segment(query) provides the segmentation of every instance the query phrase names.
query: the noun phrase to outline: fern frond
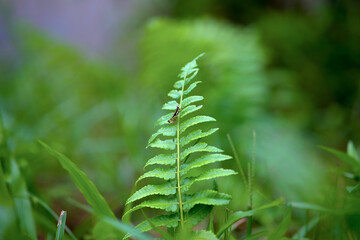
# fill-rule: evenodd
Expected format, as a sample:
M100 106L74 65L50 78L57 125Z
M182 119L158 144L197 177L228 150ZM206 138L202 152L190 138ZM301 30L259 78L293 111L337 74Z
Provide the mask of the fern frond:
M204 100L202 96L190 95L201 81L190 82L199 72L196 61L201 55L181 68L180 79L174 83L174 89L169 92L168 96L173 99L163 105L161 109L170 111L159 118L155 125L161 127L150 137L147 147L159 148L166 152L157 155L147 161L144 169L154 165L161 165L145 172L136 182L150 178L156 178L165 183L157 185L147 185L138 190L127 200L126 204L142 200L126 212L124 216L134 211L145 208L152 208L162 210L170 214L151 218L151 224L147 220L135 227L141 231L147 231L151 229L152 225L156 227L163 226L172 227L183 226L187 224L193 225L198 223L209 214L213 206L227 205L231 199L229 195L208 189L194 193L190 192L192 185L198 182L237 174L232 170L219 168L205 169L212 164L230 159L228 155L221 154L222 150L199 140L211 135L219 129L215 128L205 131L198 127L202 124L217 121L213 118L205 115L199 115L195 113L203 107L192 104ZM199 176L193 176L192 170L205 168ZM192 159L187 161L191 154L197 155ZM190 132L189 128L196 128ZM193 141L197 142L190 146Z

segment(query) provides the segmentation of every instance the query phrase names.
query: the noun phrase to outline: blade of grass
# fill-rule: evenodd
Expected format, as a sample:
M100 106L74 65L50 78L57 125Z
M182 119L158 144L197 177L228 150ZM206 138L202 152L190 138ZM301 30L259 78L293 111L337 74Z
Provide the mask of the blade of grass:
M121 222L116 219L111 218L107 217L103 217L102 220L108 224L112 226L116 229L122 232L130 234L132 238L138 239L141 240L150 240L153 238L151 238L145 234L140 232L140 231L129 225L125 224Z
M93 209L89 206L75 200L70 198L68 198L65 200L74 206L83 210L87 212L92 214L94 213Z
M143 240L149 239L148 237L131 226L123 223L117 220L114 214L107 203L94 184L83 171L78 168L72 161L62 154L56 151L51 148L46 144L40 140L37 141L53 156L58 159L58 160L64 169L67 170L76 186L82 193L87 201L92 207L95 215L101 220L98 222L101 226L101 221L106 223L111 226L116 230L125 233L131 232L134 237L138 239Z
M18 221L21 233L30 239L37 239L36 235L36 230L34 218L33 216L31 203L28 196L28 192L26 182L21 173L18 165L14 158L13 158L7 143L7 138L1 117L0 115L0 165L4 177L4 181L7 182L8 192L10 194L13 201L17 220ZM5 197L5 195L1 197Z
M330 148L322 146L318 146L322 149L332 154L345 163L352 167L354 171L356 171L359 175L360 171L360 165L359 161L352 156L349 155L340 151Z
M315 204L303 202L290 202L289 204L293 207L295 208L304 209L315 211L329 213L335 212L331 210L321 206Z
M214 216L212 212L210 214L209 221L208 225L207 230L212 232L215 233L214 229L214 225L213 220L214 222Z
M349 141L347 147L347 154L352 157L358 161L360 160L355 146L353 142L351 141Z
M291 215L292 209L290 205L287 210L284 216L284 217L280 223L274 230L270 235L268 239L269 240L276 240L280 239L284 236L288 229L291 223Z
M319 216L315 216L311 221L300 228L293 236L293 238L304 238L308 232L312 229L319 223L321 218Z
M84 196L87 201L93 208L96 215L101 216L105 216L111 218L116 219L114 214L105 200L96 187L93 183L84 172L77 167L72 161L62 154L56 151L51 148L46 144L40 140L37 141L53 156L58 159L63 168L69 173L74 183Z
M41 206L47 212L56 220L60 219L59 218L59 216L43 201L39 198L33 194L30 193L30 198L33 204L35 205L37 204ZM65 225L65 230L72 239L75 240L77 239L70 229Z
M230 134L227 134L227 137L233 152L235 160L240 172L245 188L248 189L248 185L245 175L245 173L242 167L237 153L235 147L231 138Z
M61 211L57 226L57 228L55 240L62 240L64 236L64 231L66 224L66 211Z

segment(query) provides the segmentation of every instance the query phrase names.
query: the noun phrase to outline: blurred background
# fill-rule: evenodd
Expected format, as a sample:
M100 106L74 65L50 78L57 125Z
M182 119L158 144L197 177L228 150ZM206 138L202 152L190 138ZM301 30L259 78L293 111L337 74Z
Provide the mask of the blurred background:
M0 0L0 112L8 139L8 146L24 177L28 191L44 201L59 214L61 209L68 209L68 225L78 237L91 236L89 214L73 205L70 199L85 203L83 198L59 163L45 152L34 139L39 138L66 155L88 174L120 218L125 202L130 195L135 181L143 171L144 164L152 155L151 150L144 150L148 139L155 130L154 124L163 113L161 108L182 66L202 52L207 54L199 61L200 71L197 78L203 82L195 92L205 97L203 111L217 119L216 126L221 128L209 142L224 149L227 154L232 154L226 134L231 135L244 168L253 153L253 131L256 131L256 150L255 204L283 196L287 201L308 202L332 208L342 206L328 198L331 192L335 199L345 197L344 182L338 182L337 169L347 168L330 155L319 149L319 144L345 151L349 139L359 146L360 130L360 2L347 0L202 0L198 1L162 0L135 1L125 0L56 0L50 1ZM360 222L360 204L338 217L339 221L319 223L317 234L325 239L335 239L349 234L338 229L356 229ZM219 181L220 189L234 195L229 209L244 210L247 206L247 193L239 175ZM11 201L0 199L0 239L19 239ZM257 217L254 227L270 227L276 225L282 213L274 211ZM49 228L45 220L48 216L35 208L34 215L39 237L42 240ZM296 231L311 214L301 211L293 213L292 232ZM224 165L238 171L235 162L229 162ZM139 221L135 214L132 222Z

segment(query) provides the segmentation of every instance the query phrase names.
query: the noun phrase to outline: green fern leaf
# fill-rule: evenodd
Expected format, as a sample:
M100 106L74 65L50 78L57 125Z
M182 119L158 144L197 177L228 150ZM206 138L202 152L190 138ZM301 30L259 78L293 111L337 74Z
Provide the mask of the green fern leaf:
M172 112L167 114L165 115L164 115L158 119L156 123L155 122L155 127L161 125L159 126L166 124L168 124L168 120L172 117L173 113Z
M175 153L173 154L161 154L154 157L148 160L144 167L145 169L148 166L156 164L163 165L171 165L175 164L176 160L176 155Z
M223 177L232 175L236 174L236 172L232 170L219 168L217 169L212 169L207 171L196 177L185 179L188 181L184 181L182 185L182 190L185 192L189 191L190 187L196 182L213 179L220 177Z
M173 179L175 178L176 170L175 168L168 169L158 168L156 169L154 169L148 172L147 172L141 176L140 176L136 182L136 183L143 179L147 178L152 177L160 178L166 180Z
M206 132L202 132L202 130L196 130L190 133L185 137L181 138L180 141L181 147L182 147L195 140L203 138L207 136L209 136L218 130L220 128L213 128Z
M175 101L168 101L170 102L165 103L162 108L164 110L176 110L176 109L178 105L179 104Z
M189 114L194 112L202 108L202 105L196 106L194 105L190 105L186 107L181 111L181 116L184 117Z
M185 224L188 225L194 226L199 223L206 217L208 216L211 211L212 211L213 207L212 205L207 205L197 204L199 205L195 205L190 211L185 214Z
M200 82L201 84L201 81L198 81L193 83L184 91L184 95L188 95Z
M182 173L184 174L189 171L196 168L213 163L223 161L230 159L231 159L231 156L229 156L221 154L207 154L209 155L204 155L194 160L187 164L184 164L182 167Z
M182 91L178 90L171 90L168 94L168 96L174 99L179 99L181 95Z
M174 125L170 126L168 126L160 128L157 132L152 135L149 140L148 143L149 145L157 136L161 135L166 136L175 136L176 132L176 126Z
M180 154L181 156L180 160L181 159L182 160L184 159L189 155L196 152L220 152L224 151L220 149L212 146L210 146L205 143L198 143L186 149Z
M171 198L160 197L146 201L143 202L135 207L132 208L125 213L123 217L132 212L143 208L151 208L164 210L168 212L176 212L178 208L178 203L176 198L175 196Z
M213 163L220 162L230 159L232 157L222 154L223 150L203 142L198 142L191 146L186 147L191 142L199 140L211 135L216 132L219 128L211 128L210 130L204 131L198 127L202 124L217 121L213 118L208 116L195 114L198 110L202 108L202 105L197 106L193 104L204 99L202 96L190 95L196 88L200 81L190 82L199 72L196 61L201 55L185 65L179 75L182 79L175 82L174 87L167 95L173 99L163 105L161 109L170 111L159 118L155 125L160 127L150 138L148 142L148 147L158 148L168 152L162 153L148 160L143 169L155 165L163 165L147 171L135 181L137 182L146 178L156 178L160 181L167 181L158 185L147 185L138 190L127 200L126 204L140 200L143 201L128 210L125 215L137 210L145 208L152 208L162 210L171 214L163 215L150 219L139 224L136 228L142 231L147 231L154 227L164 226L171 227L183 226L186 224L195 225L205 218L211 211L213 206L225 205L229 203L231 197L229 195L212 190L205 190L194 193L195 194L188 193L192 185L197 182L228 176L237 174L232 170L217 168L202 171L201 175L195 176L191 176L191 170L202 168ZM196 154L195 158L186 162L188 158L192 154ZM195 128L192 132L188 132L188 128Z
M149 146L154 148L158 148L168 150L174 150L176 145L175 141L171 140L172 139L164 140L156 139L156 141L148 145Z
M182 105L180 106L184 109L187 106L195 102L196 102L200 101L204 99L202 96L191 96L187 98L186 98L182 101ZM171 110L175 110L176 108L176 107L173 109L169 109Z
M168 195L175 194L176 190L176 184L173 183L175 182L169 182L171 183L167 183L160 185L148 185L135 192L127 201L126 204L128 204L137 200L144 198L148 196L155 195Z
M208 116L197 116L192 118L191 118L187 120L183 123L180 126L180 133L182 133L188 128L197 124L213 121L217 121L213 118Z
M190 209L196 205L196 204L211 205L215 206L216 205L226 205L230 202L231 196L227 194L216 192L218 191L210 190L204 190L206 191L201 191L196 193L192 195L185 195L184 198L184 204L183 208L185 212L186 211Z
M202 108L202 105L197 106L193 105L188 105L190 106L185 107L185 109L181 110L181 116L184 117L189 114L194 112ZM173 115L172 111L171 113L165 115L159 118L156 123L155 126L161 125L168 124L168 121ZM174 111L176 109L175 107Z
M173 228L178 226L178 214L172 214L168 215L161 215L150 219L152 224L156 227L162 226L173 227ZM150 221L145 220L136 226L136 229L142 232L144 232L148 231L152 229L152 227L149 222ZM128 238L132 236L131 234L127 234L124 238L124 239Z

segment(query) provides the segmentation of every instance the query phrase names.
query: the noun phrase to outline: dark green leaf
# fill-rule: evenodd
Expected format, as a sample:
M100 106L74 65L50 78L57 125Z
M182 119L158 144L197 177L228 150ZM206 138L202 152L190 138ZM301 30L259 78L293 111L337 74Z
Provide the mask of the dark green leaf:
M185 224L190 224L188 225L194 226L200 222L206 217L209 215L213 208L214 207L210 205L206 205L198 204L199 205L195 205L189 212L185 214Z
M346 154L337 150L321 146L319 147L328 152L329 152L341 160L345 163L349 165L358 173L360 173L360 163L354 158L353 157Z
M292 208L290 207L289 206L286 212L284 217L280 223L274 230L270 235L268 239L271 240L277 240L282 238L286 233L291 223L291 216Z
M230 227L236 222L241 219L246 217L253 216L254 214L259 212L265 209L281 205L284 201L283 197L268 204L261 206L261 207L246 211L238 211L230 215L230 216L227 222L226 222L221 226L219 231L216 233L217 237L220 237L226 229Z

